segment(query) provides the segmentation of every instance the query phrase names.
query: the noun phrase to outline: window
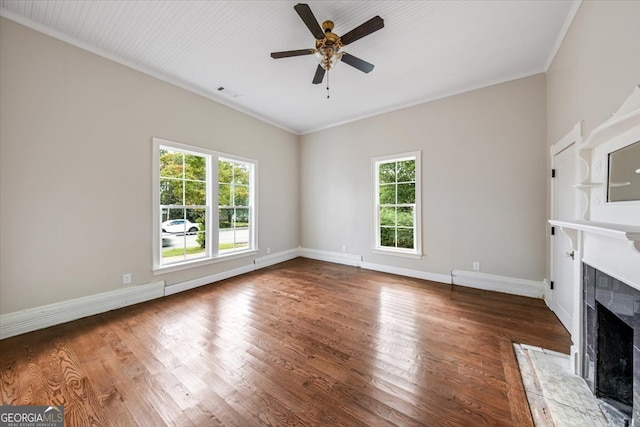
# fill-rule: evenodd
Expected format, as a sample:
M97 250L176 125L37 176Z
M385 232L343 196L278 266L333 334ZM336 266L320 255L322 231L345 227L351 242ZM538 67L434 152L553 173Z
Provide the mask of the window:
M252 219L250 213L251 209L250 202L250 186L251 164L222 158L218 162L218 186L219 250L221 254L244 249L249 247Z
M235 254L242 254L255 251L255 203L254 184L255 162L211 151L154 138L154 236L154 269L183 266L212 260ZM218 206L212 205L217 200Z
M420 207L420 151L394 156L383 157L374 159L375 217L375 249L389 253L405 255L421 256Z

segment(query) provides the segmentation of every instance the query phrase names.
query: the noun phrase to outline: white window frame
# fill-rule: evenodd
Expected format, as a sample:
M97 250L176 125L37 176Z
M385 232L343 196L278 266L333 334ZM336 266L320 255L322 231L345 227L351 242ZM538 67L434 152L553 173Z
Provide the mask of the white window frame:
M152 194L153 209L152 218L152 238L153 270L154 274L158 274L186 269L221 261L241 257L252 256L258 253L257 238L257 193L256 178L258 171L258 162L255 160L193 146L158 138L152 138L153 153L152 182L153 187ZM207 164L207 171L206 216L205 253L203 257L165 264L161 264L162 244L162 222L160 202L160 172L159 165L161 148L166 148L194 155L205 157ZM249 184L250 188L249 203L250 226L249 231L249 244L247 248L223 253L219 253L218 174L218 163L220 159L244 163L250 165L250 170Z
M422 220L421 209L421 151L414 151L399 154L377 157L372 159L373 185L373 252L382 254L402 256L412 258L422 258L422 229L421 224ZM400 248L393 248L381 246L380 237L380 211L379 190L380 186L379 177L379 165L398 161L415 160L415 202L413 206L414 210L414 249Z

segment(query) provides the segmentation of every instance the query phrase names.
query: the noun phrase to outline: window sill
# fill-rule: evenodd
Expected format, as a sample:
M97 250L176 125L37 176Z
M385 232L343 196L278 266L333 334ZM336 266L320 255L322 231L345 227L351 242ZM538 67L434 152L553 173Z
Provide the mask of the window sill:
M421 254L412 252L401 251L395 250L386 250L377 248L373 248L372 251L374 253L384 255L398 256L400 257L416 259L420 259L425 255Z
M217 263L234 259L249 257L256 255L259 251L255 249L222 255L215 258L200 259L178 263L161 266L157 266L153 268L153 274L156 275L189 269Z

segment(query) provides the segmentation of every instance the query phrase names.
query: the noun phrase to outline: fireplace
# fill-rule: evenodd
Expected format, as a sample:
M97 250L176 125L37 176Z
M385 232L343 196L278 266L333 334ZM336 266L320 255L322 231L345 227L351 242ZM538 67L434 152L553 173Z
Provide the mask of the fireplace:
M587 264L583 264L584 316L584 351L583 376L594 394L617 410L620 417L628 420L629 425L640 426L640 290L635 289Z

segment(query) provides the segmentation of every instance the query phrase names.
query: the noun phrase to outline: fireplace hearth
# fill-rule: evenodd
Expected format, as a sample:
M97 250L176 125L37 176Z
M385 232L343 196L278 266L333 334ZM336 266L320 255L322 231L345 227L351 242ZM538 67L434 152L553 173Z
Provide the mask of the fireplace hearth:
M628 425L640 426L640 291L584 263L583 268L584 309L584 353L583 376L594 394L619 411L620 419L628 419Z

